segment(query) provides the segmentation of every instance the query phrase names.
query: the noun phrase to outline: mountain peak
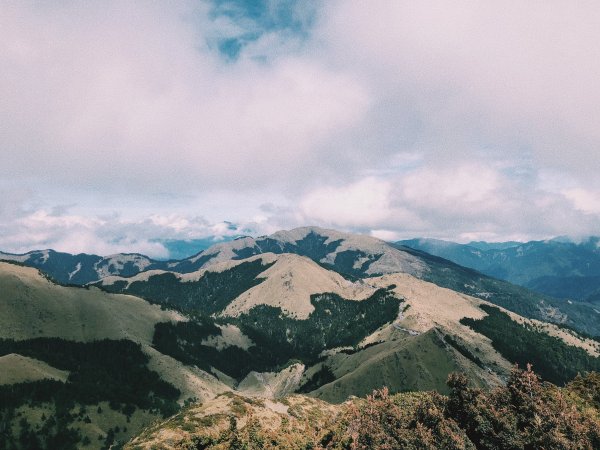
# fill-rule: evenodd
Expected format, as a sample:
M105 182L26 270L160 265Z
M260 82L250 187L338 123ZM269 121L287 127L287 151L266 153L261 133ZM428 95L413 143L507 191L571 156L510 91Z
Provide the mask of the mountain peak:
M287 253L276 255L268 253L260 256L264 261L275 262L270 267L259 275L264 281L248 290L232 302L224 311L224 315L235 316L248 311L257 305L262 304L281 308L283 312L297 319L306 319L315 308L311 303L311 294L334 293L346 299L361 300L366 298L373 294L376 289L363 281L353 282L345 279L336 272L325 269L307 257Z

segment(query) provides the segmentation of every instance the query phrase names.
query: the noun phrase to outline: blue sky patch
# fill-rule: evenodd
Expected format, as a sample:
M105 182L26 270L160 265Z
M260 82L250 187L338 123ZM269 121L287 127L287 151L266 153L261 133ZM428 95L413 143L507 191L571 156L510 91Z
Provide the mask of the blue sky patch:
M295 39L307 39L315 17L315 7L312 3L288 0L250 0L246 1L240 0L214 0L211 15L213 19L222 18L227 18L238 28L238 32L231 35L219 37L216 42L216 46L222 55L228 59L235 60L246 45L256 41L266 34L276 32L281 33Z

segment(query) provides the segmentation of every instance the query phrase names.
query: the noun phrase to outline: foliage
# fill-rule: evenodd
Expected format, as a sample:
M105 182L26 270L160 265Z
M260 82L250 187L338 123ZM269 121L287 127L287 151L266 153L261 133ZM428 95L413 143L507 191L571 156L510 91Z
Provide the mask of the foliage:
M265 305L258 305L245 314L235 320L241 330L254 341L262 354L269 355L269 359L283 362L290 358L297 358L306 363L314 363L322 351L337 347L354 346L381 326L394 320L399 313L400 301L388 289L379 289L370 298L360 301L348 301L333 293L317 294L311 296L311 302L315 309L306 320L294 319L283 314L281 309Z
M70 371L66 383L48 379L39 381L0 386L0 449L41 449L56 450L80 448L81 434L75 428L76 422L92 423L84 407L79 407L79 413L72 412L77 405L95 405L102 401L108 401L112 409L120 409L128 418L137 408L151 409L165 416L175 413L178 409L177 400L179 391L159 378L158 374L147 368L148 357L142 352L139 345L127 340L105 340L87 343L68 341L56 338L38 338L22 341L0 340L0 356L12 353L16 353L43 361L58 369ZM48 408L48 415L42 414L40 423L34 430L23 417L19 422L19 428L15 431L12 424L17 423L17 409L23 405ZM114 432L106 437L105 443L113 442ZM97 412L103 411L98 405Z
M568 383L565 390L569 393L575 395L579 399L581 404L589 408L595 409L600 415L600 373L595 372L591 372L584 375L578 374L572 381Z
M386 388L367 396L365 401L351 404L327 441L322 441L326 448L345 449L432 449L466 449L474 448L456 422L445 415L445 398L435 392L419 396L390 396Z
M23 341L17 341L4 339L0 340L0 356L12 353L16 353L46 362L53 367L70 372L66 383L47 380L13 385L0 386L0 405L16 407L26 401L38 402L51 400L61 405L71 405L75 402L83 404L95 404L104 400L126 405L134 405L141 408L155 408L160 410L166 415L172 413L176 407L174 403L180 392L169 384L161 380L157 373L149 370L146 366L148 358L141 350L139 345L127 340L104 340L87 343L69 341L57 338L37 338Z
M452 390L448 401L447 415L455 420L465 431L470 440L480 449L517 449L558 448L563 449L598 448L600 444L600 423L589 416L580 412L574 404L567 401L563 391L550 384L542 384L529 365L525 371L515 368L512 372L507 386L488 392L467 387L468 383L464 375L454 374L449 377L449 385Z
M197 281L182 282L175 273L165 273L151 276L145 281L135 281L128 285L122 283L102 286L106 291L132 294L143 298L152 303L157 303L195 316L208 315L222 311L230 302L247 290L261 283L265 279L257 278L259 274L268 269L272 264L263 265L262 260L244 262L228 270L220 272L212 272L208 271Z
M460 353L464 356L472 361L480 367L484 368L484 365L480 358L475 355L464 345L455 338L450 335L444 335L444 340L453 347Z
M323 364L321 368L313 374L313 376L299 388L297 392L302 393L307 393L315 390L322 386L335 380L336 378L334 374L331 370L327 365Z
M398 316L400 302L389 290L381 289L364 301L349 301L335 294L322 294L310 296L314 309L307 319L301 320L289 317L279 308L263 305L259 305L237 318L221 318L217 322L236 324L255 344L247 350L232 345L220 350L201 343L206 337L220 334L220 330L214 325L213 319L204 317L188 322L156 324L153 343L157 350L188 364L193 364L209 372L213 367L239 380L252 370L261 372L265 371L280 370L288 365L293 359L309 364L315 363L322 351L330 348L355 345L378 328Z
M295 414L291 406L288 417L282 417L276 427L271 419L261 420L251 407L244 413L231 415L228 427L221 426L215 430L202 426L192 430L192 437L178 448L195 449L320 449L350 450L391 449L463 449L502 450L563 449L567 450L600 448L600 422L597 409L595 415L577 405L572 396L577 392L590 398L600 398L600 375L596 373L577 378L565 388L559 388L549 383L542 383L530 367L521 371L515 366L506 385L490 390L471 388L465 375L454 373L448 379L450 394L447 398L435 392L405 393L391 396L386 388L377 391L363 399L356 399L339 406L336 414L327 413L318 420L308 417L306 412Z
M600 371L600 358L591 356L583 349L568 345L561 339L551 336L544 332L536 330L534 326L520 324L512 320L509 315L494 307L481 304L481 308L489 315L479 320L468 318L461 319L461 323L486 336L492 340L493 347L511 362L516 363L524 367L530 362L544 380L561 385L573 378L580 372L593 371Z
M240 379L248 373L253 368L264 368L264 363L255 359L252 353L236 346L229 346L220 350L214 347L202 343L207 337L220 335L221 331L210 318L198 318L194 321L171 323L156 323L153 339L153 346L162 353L170 356L188 365L195 365L201 369L211 373L212 367L234 378Z
M333 264L332 269L344 274L348 274L357 278L367 276L367 272L371 264L375 262L381 258L382 254L371 255L358 250L346 250L337 253ZM355 268L355 263L359 260L365 261L357 268ZM369 276L374 276L378 274L372 274Z

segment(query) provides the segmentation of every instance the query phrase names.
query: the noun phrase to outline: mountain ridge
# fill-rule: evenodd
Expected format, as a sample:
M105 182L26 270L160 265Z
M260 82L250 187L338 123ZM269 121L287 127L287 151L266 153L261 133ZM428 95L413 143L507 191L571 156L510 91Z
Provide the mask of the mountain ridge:
M407 248L397 248L370 237L348 237L343 233L306 228L265 238L256 246L254 238L242 238L201 253L181 272L153 268L127 277L111 275L86 286L61 286L39 270L19 263L0 262L0 358L13 354L33 360L21 365L21 384L0 385L0 399L8 399L0 414L20 429L12 414L25 414L32 427L50 427L42 415L56 419L64 395L71 400L64 419L52 434L71 428L94 442L125 440L151 419L176 412L184 402L211 402L220 395L237 396L255 402L277 401L281 397L298 391L309 397L342 404L349 396L366 395L386 385L394 392L410 390L432 390L449 393L445 380L455 370L467 374L473 386L492 388L506 384L513 363L534 360L544 377L564 385L576 371L599 370L600 344L572 331L536 319L546 299L434 256ZM77 422L78 410L103 410L113 418L107 421L101 413L89 414L91 424ZM532 312L527 318L504 308L502 303ZM36 367L44 367L42 380L29 381ZM374 274L374 267L413 271ZM539 364L539 346L544 346L548 362ZM30 393L39 391L46 396L44 401L32 399ZM125 435L121 429L132 420ZM221 255L207 259L211 251Z
M491 245L486 248L479 248L469 244L462 244L423 238L401 241L397 243L403 245L448 259L463 266L472 268L493 277L506 280L552 297L593 303L600 301L600 238L593 236L579 242L562 239L555 239L512 244L511 243Z
M331 269L351 280L398 272L413 274L420 278L467 294L486 299L527 317L560 323L591 335L600 335L600 311L591 305L560 300L519 287L462 266L445 259L402 245L386 242L370 236L356 235L315 227L302 227L287 231L283 230L260 238L244 237L231 241L219 243L189 258L178 261L157 262L135 256L127 258L99 259L92 266L93 278L102 279L102 275L130 277L145 270L161 270L174 273L192 273L215 266L228 261L235 261L266 253L292 253L309 258L326 268ZM73 270L73 262L68 268L56 263L53 279L64 280ZM39 267L44 258L38 256L31 265ZM48 253L45 257L50 262L54 253Z

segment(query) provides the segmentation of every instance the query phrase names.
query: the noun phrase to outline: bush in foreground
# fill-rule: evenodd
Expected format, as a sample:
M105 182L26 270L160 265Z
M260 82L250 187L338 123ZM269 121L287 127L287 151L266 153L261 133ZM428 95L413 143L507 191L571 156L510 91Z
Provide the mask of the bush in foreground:
M355 399L341 405L337 415L324 421L295 421L293 428L284 418L278 428L269 427L250 412L243 417L244 427L237 427L237 419L232 417L230 426L216 434L198 432L180 448L195 449L357 449L516 449L600 449L600 414L598 407L600 396L600 374L590 373L576 378L563 389L541 381L528 365L527 370L514 369L506 386L490 390L469 387L467 378L461 374L451 374L447 382L451 390L449 397L433 392L409 393L390 395L385 387L364 399Z

